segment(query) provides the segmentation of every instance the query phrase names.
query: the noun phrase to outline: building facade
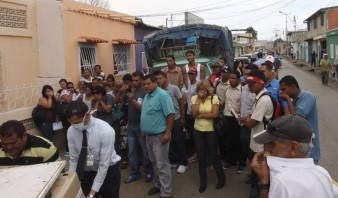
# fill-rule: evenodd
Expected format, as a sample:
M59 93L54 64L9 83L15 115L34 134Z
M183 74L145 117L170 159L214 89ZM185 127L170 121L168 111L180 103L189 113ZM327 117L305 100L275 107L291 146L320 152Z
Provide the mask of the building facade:
M135 17L69 0L60 1L18 0L5 0L0 2L0 124L9 119L15 119L25 121L27 129L34 127L30 118L32 110L41 95L42 86L48 84L54 87L55 92L58 88L58 82L61 77L73 81L76 85L81 76L81 71L85 68L92 70L94 65L100 64L106 75L118 69L118 76L135 70L135 47L131 44L135 43L134 34Z

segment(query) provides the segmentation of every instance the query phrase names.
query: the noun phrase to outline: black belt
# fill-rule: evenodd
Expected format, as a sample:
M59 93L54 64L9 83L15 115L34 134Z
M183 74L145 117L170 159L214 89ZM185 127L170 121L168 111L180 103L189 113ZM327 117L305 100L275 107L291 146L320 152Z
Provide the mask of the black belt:
M162 133L152 134L147 134L147 136L154 136L164 134L166 132L160 132Z

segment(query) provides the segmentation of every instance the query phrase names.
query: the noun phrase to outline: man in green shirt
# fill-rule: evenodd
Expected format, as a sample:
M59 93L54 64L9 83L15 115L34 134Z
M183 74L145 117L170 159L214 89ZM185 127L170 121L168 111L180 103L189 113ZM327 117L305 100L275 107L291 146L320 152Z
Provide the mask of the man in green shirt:
M329 59L328 60L328 56L329 55L325 54L322 56L324 57L320 62L321 70L322 84L326 86L328 85L329 72L331 68L331 63Z

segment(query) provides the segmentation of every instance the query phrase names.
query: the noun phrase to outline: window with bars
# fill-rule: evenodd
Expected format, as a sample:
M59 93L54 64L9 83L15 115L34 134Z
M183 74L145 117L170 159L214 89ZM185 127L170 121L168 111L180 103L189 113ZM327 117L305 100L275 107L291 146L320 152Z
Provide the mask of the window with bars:
M131 69L131 54L130 45L113 45L113 57L116 68L118 72L125 71L130 71Z
M96 60L96 50L95 45L82 45L78 48L80 48L79 52L80 64L80 72L81 70L80 76L82 73L83 69L89 69L92 75L94 72L94 67L97 63Z

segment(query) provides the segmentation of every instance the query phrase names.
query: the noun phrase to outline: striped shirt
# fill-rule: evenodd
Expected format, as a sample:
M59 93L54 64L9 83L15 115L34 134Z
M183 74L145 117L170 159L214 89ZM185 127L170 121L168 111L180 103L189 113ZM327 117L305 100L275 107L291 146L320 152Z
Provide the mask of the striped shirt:
M0 168L7 168L12 166L29 165L37 164L42 163L53 162L59 159L59 155L56 147L49 141L39 136L35 136L30 134L27 134L27 142L25 147L21 154L18 158L14 159L10 156L6 154L4 150L1 147L0 152Z

